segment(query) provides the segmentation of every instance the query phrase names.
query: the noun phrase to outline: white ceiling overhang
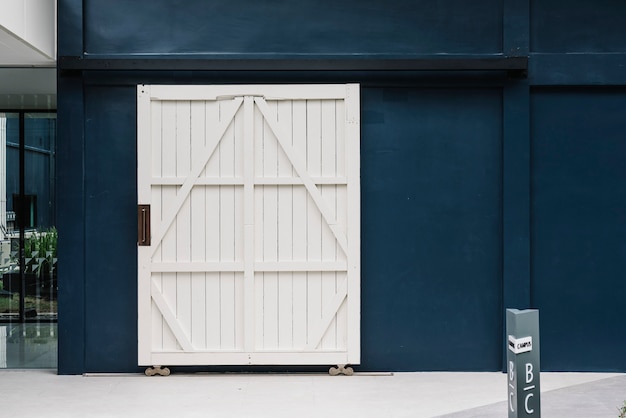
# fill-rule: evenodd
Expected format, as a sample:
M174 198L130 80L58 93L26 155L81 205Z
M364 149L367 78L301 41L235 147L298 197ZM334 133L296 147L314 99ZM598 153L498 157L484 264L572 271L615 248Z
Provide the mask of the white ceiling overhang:
M56 108L56 0L1 0L0 5L0 108L10 108L14 109L29 108Z

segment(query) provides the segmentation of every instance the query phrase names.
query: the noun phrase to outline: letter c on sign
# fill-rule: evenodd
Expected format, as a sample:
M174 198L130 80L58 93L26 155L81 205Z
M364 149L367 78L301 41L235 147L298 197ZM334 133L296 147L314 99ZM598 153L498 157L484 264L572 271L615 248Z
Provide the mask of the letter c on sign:
M509 407L511 412L515 412L513 398L514 396L514 392L512 391L510 392L509 393Z
M530 414L534 413L534 409L529 409L529 404L528 406L529 400L530 398L534 396L534 394L530 393L526 396L525 401L525 410L527 414Z

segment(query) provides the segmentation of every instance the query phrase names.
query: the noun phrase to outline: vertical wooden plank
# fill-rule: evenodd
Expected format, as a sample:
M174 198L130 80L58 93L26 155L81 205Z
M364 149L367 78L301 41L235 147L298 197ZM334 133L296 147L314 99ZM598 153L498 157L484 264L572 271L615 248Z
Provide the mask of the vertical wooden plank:
M278 349L291 349L293 345L293 273L285 272L278 274ZM277 233L278 241L278 261L293 261L293 186L279 186L278 191L278 211L277 215L278 221L278 229ZM293 146L292 101L283 100L278 102L278 123L286 134L286 141ZM278 146L278 177L293 177L293 168L282 148Z
M151 330L150 351L159 351L163 349L163 319L162 315L156 306L154 302L149 299L151 308ZM148 360L143 360L148 362L144 365L148 365L152 362ZM161 281L160 274L157 281Z
M191 103L187 101L177 101L176 106L176 174L177 178L185 178L191 170ZM191 262L191 194L183 204L176 217L176 261L186 263ZM176 276L176 320L191 341L191 273L179 272Z
M346 149L346 154L357 158L347 158L346 163L347 172L348 226L348 289L347 293L348 313L348 361L356 364L360 362L360 158L360 93L358 84L351 84L346 86L346 99L345 103L346 121L345 129Z
M312 178L321 177L321 102L318 100L309 100L307 103L307 118L306 122L307 130L307 171ZM321 261L322 255L321 249L322 245L322 216L312 197L307 194L307 261ZM311 331L315 329L322 316L322 293L321 272L308 272L308 288L307 292L308 300L308 329ZM308 338L313 337L309 334Z
M345 147L345 100L336 100L336 154L337 176L342 177L346 177L346 161L347 155ZM347 346L347 331L348 321L347 304L344 300L337 311L336 320L336 347L340 350L345 350ZM343 185L336 186L336 216L337 222L343 231L347 231L347 187ZM337 261L347 261L347 254L342 250L340 246L337 246ZM347 279L347 272L337 272L336 283L338 285Z
M336 166L337 176L346 177L346 166L345 133L345 100L336 100L335 103L336 113L335 117L336 125Z
M234 286L234 292L233 296L234 304L234 347L236 350L240 350L244 348L245 338L244 339L245 325L245 289L244 274L241 272L236 272L233 274Z
M293 272L282 272L277 274L278 286L278 349L283 350L293 349Z
M190 193L191 217L191 262L206 262L206 186L195 186ZM205 349L206 345L206 273L191 273L191 336L190 340L195 349ZM204 147L205 139L205 101L193 101L191 105L191 113L190 117L191 125L191 155L197 154Z
M346 160L350 154L346 153L345 126L346 117L345 112L345 100L336 100L336 148L337 176L346 177ZM348 329L348 304L345 300L340 306L337 312L336 319L336 341L337 349L344 350L347 348ZM337 186L336 204L337 212L337 221L343 231L347 231L347 186ZM347 254L338 246L337 253L337 259L340 261L347 261ZM337 283L341 283L347 278L347 273L341 272L337 272ZM350 240L348 244L350 247Z
M345 302L338 308L336 319L336 343L338 349L346 349L347 345L347 328L348 324L347 303ZM347 222L347 189L346 185L336 186L336 197L337 219L338 224L342 226L342 229L346 230ZM337 261L346 261L347 257L343 250L337 245ZM347 272L337 272L337 276L336 280L337 284L343 283L347 276ZM339 135L343 135L343 132L338 131L337 136L339 139ZM338 126L343 126L343 123L339 123ZM350 247L350 242L347 243Z
M337 310L336 319L336 335L335 348L338 350L346 350L348 345L347 346L348 334L348 308L347 297ZM337 287L345 280L347 276L347 272L342 271L336 273L336 277Z
M152 174L154 169L160 170L160 165L154 168L153 159L153 155L158 151L153 149L152 144L153 140L152 136L155 122L152 117L152 113L161 108L157 107L158 101L153 105L150 99L150 87L139 85L137 93L137 175L138 197L139 203L148 203L151 197L150 192ZM160 129L156 137L160 139ZM0 152L4 153L5 149Z
M336 124L336 176L346 178L346 160L351 155L346 152L345 125L346 116L345 113L345 100L336 100L336 114L335 118ZM346 205L347 199L347 189L345 185L337 187L336 205L337 215L337 221L343 231L347 231L347 209ZM337 259L343 261L347 260L347 255L338 245L337 252Z
M191 343L195 349L201 350L206 348L206 296L206 277L205 273L192 273L190 281L191 301Z
M254 301L254 349L262 349L264 346L263 338L264 328L264 272L255 273L253 277ZM262 262L264 257L263 248L263 190L264 186L255 186L254 191L254 223L253 227L254 253L254 258L255 262Z
M164 178L171 178L176 177L177 173L176 166L177 161L176 152L176 102L162 102L162 132L161 155L161 176ZM176 220L169 229L165 233L161 246L163 261L175 261L175 252L170 251L166 252L164 246L171 248L175 243ZM177 191L178 186L162 186L163 195L162 200L162 208L164 216L167 213L169 206Z
M206 213L205 217L206 227L206 252L205 256L207 261L220 261L220 204L219 200L220 194L220 190L219 186L205 186L205 205ZM207 100L205 112L205 139L211 135L211 131L215 129L219 121L219 103ZM218 144L214 153L204 169L205 177L210 178L218 178L220 174L220 145Z
M325 178L335 178L337 173L336 152L336 112L334 100L323 100L321 114L322 141L321 146L321 176ZM322 227L321 248L323 261L336 261L337 242L328 224L323 222ZM333 298L337 290L336 272L321 272L322 288L322 311L324 312L327 305ZM330 185L318 186L321 191L322 197L330 211L331 218L336 219L336 185ZM336 319L333 319L322 339L321 348L326 349L332 349L336 347Z
M205 132L204 136L205 138L204 145L207 146L206 142L216 128L220 119L220 113L221 107L219 101L205 101L205 125ZM210 177L214 178L219 177L220 151L220 145L218 144L214 152L207 163L203 171L203 177Z
M346 159L349 154L346 150L345 127L345 123L346 117L344 100L336 100L336 148L337 176L347 177L346 168ZM336 339L335 343L338 350L346 350L348 346L348 304L345 300L337 309L336 322ZM347 229L347 186L337 186L336 194L337 222L345 232ZM347 254L337 245L337 260L347 260ZM337 283L342 283L347 277L347 272L337 272ZM353 245L348 236L348 246Z
M307 343L310 343L310 339L315 337L310 333L315 330L322 317L322 309L321 276L321 272L307 272L307 279ZM308 252L309 259L319 257L319 236L313 236L309 235L309 243L313 244ZM308 226L309 232L315 228L319 228L319 222L310 222L318 216L316 215L312 217L309 213L309 222Z
M245 98L243 109L238 112L235 119L235 160L241 162L241 167L235 166L235 173L237 177L243 178L244 182L243 187L238 186L235 195L236 218L235 225L235 259L244 263L244 272L235 274L235 299L236 303L235 332L235 338L237 342L237 346L247 351L253 350L254 344L251 318L254 314L254 306L252 302L254 278L253 216L254 210L253 204L254 184L254 169L252 165L254 161L254 149L252 148L251 127L253 107L252 98Z
M176 273L162 273L162 292L168 306L175 315L177 314L177 277ZM180 350L181 347L172 331L164 319L163 322L163 350ZM175 254L175 250L170 249L171 245L166 245L164 248L164 254L166 252ZM175 236L175 225L174 228L174 234Z
M151 140L152 144L151 161L152 170L147 174L158 179L163 177L162 159L163 143L162 101L151 101ZM151 201L151 223L152 233L154 234L161 224L163 215L162 210L162 186L152 186L151 191L152 196ZM151 242L152 246L158 246L153 256L153 260L158 261L162 261L162 247L156 242ZM162 284L158 281L159 286Z
M177 173L176 166L177 161L176 156L176 102L162 102L162 153L162 177L175 177ZM161 261L176 262L176 246L177 224L176 219L163 238L161 245ZM176 284L176 273L162 273L162 290L163 296L173 313L176 314L177 289ZM175 198L178 186L162 186L161 205L163 214L168 213L168 206ZM163 350L175 350L180 348L172 332L163 320Z
M154 328L160 330L162 318L152 308L150 285L152 278L150 262L150 248L138 247L138 362L142 365L150 363L152 349L160 349L161 339L160 332L155 337ZM150 99L150 86L139 85L138 89L137 150L138 148L137 158L138 202L144 204L151 204L153 196L151 186L154 167L152 155L156 152L153 149L153 135L154 123L152 114L155 110ZM156 140L160 141L160 127L159 125ZM160 107L158 107L159 116L158 121L160 126ZM160 170L160 164L156 169Z
M235 273L231 272L221 272L220 278L221 336L221 349L234 349L236 344L235 337ZM234 261L234 247L232 242L234 233L234 188L231 186L220 186L220 193L221 191L220 200L222 225L220 236L222 240L221 249L221 261Z
M285 135L287 142L293 146L293 112L292 107L293 101L289 100L282 100L277 102L277 120L278 124L282 129ZM278 169L277 173L278 177L282 177L291 178L294 172L292 165L285 153L279 145L277 158L278 160Z
M245 112L242 105L236 114L234 120L234 127L235 131L234 142L234 148L233 175L239 179L243 179L245 175L245 166L247 159L245 152L246 145L245 144L246 137L245 128Z
M297 350L305 347L307 342L308 328L307 314L308 310L307 283L307 273L294 271L293 276L293 348ZM292 200L293 211L292 229L293 261L306 261L307 257L307 192L304 186L294 186ZM292 105L293 120L292 125L294 152L304 160L306 155L306 101L294 101Z
M206 347L210 350L217 350L221 348L221 332L220 273L206 273L205 288L206 320ZM205 257L206 261L220 261L220 193L219 186L205 186L205 194L206 250ZM205 143L211 132L219 122L219 103L215 101L205 101ZM220 146L218 145L214 153L207 163L204 172L204 177L215 178L219 177L220 159Z
M265 139L263 134L264 132L263 125L264 127L263 116L256 106L254 106L253 134L254 154L254 174L255 178L261 178L264 174L264 143Z
M263 238L264 226L264 215L263 211L264 207L264 186L256 185L254 188L254 225L253 229L254 251L254 260L261 262L264 260L264 242ZM264 349L264 273L254 273L254 333L255 349ZM263 117L259 110L254 105L253 122L253 130L252 139L254 146L254 178L263 178L264 168L264 124Z
M235 261L235 186L220 186L220 261ZM221 325L221 343L223 349L234 349L236 344L235 337L235 274L231 272L222 272L220 281ZM234 119L226 131L220 144L220 178L234 178L234 151L234 130Z
M307 159L307 172L313 178L321 176L321 155L322 147L321 134L322 136L321 127L322 120L321 117L321 100L309 100L307 103L307 121L306 119L307 133L306 151Z
M320 159L321 163L320 171L322 177L336 177L337 168L336 153L337 146L336 135L336 109L334 100L323 100L321 103L321 142L320 147L321 151L321 155ZM330 204L329 207L332 211L333 208Z
M278 260L277 248L278 244L278 206L278 190L277 186L263 186L263 241L264 261L274 262ZM276 272L264 272L264 287L263 294L264 348L267 349L276 349L278 345L278 276ZM276 178L278 171L278 151L279 145L270 128L264 122L263 135L263 178ZM268 102L270 107L275 113L277 108L277 102Z
M264 343L264 285L263 277L264 273L260 272L255 272L254 275L253 291L254 307L254 350L262 350L265 348Z
M206 350L219 350L222 348L221 339L221 312L222 312L220 299L221 295L220 285L221 281L221 273L206 273L205 285L206 315Z
M142 287L149 287L140 294L150 302L151 310L151 350L158 351L163 349L163 339L164 323L162 314L151 300L151 280L155 283L157 288L162 292L163 286L163 273L151 273L151 278L146 283L142 283ZM162 186L152 187L152 194L151 215L152 219L162 220ZM162 251L160 247L152 257L152 261L157 262L162 261ZM156 245L153 241L152 245Z
M234 188L235 210L234 235L234 260L243 262L245 258L244 231L245 220L244 185L236 185ZM241 108L235 116L234 123L234 134L235 138L233 146L234 164L240 160L244 161L246 157L244 147L244 110ZM233 168L233 175L238 179L242 179L245 173L238 171L240 168L235 165ZM252 176L250 176L251 182L253 181Z

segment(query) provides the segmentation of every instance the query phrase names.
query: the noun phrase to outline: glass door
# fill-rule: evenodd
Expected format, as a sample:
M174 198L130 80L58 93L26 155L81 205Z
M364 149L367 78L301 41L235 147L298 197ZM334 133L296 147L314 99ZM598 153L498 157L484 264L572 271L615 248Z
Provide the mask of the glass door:
M56 334L57 304L57 255L56 251L57 233L55 226L55 161L56 139L56 112L31 112L0 112L0 337L0 368L56 367L57 338Z

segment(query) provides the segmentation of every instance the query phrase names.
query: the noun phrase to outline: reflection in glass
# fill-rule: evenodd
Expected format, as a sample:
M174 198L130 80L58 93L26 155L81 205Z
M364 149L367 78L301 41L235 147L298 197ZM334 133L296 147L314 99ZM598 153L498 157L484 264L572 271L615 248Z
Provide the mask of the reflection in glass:
M55 226L55 160L56 138L56 113L23 112L7 113L0 112L0 348L0 367L56 367L57 270L57 232Z
M14 193L19 191L19 113L0 113L0 239L0 270L2 274L2 284L0 288L0 319L20 319L15 317L19 314L19 298L16 294L17 284L13 278L19 271L16 249L12 247L18 234L15 222L15 213L13 209L13 203ZM0 346L6 335L1 334L0 339Z

